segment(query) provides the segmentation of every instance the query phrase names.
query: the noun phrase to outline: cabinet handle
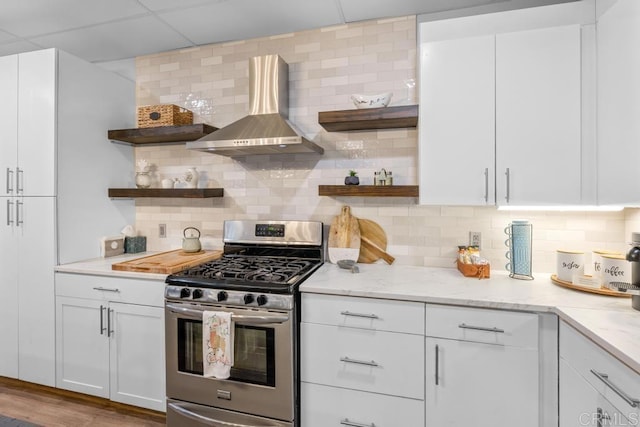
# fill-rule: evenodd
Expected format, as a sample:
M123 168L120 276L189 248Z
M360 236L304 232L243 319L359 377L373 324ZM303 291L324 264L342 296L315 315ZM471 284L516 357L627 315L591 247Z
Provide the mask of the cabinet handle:
M20 213L21 207L24 203L20 201L16 201L16 226L19 226L25 222L21 219Z
M505 333L505 330L494 327L493 328L487 327L475 326L471 325L467 325L464 323L462 323L457 326L462 329L467 329L483 331L490 332L501 333Z
M488 203L489 187L489 169L487 168L486 167L484 171L485 185L485 190L484 197L485 203Z
M505 171L506 179L506 194L505 198L507 203L511 202L510 201L510 169L508 168L506 168L506 173Z
M19 193L24 192L23 184L23 180L24 170L20 169L21 168L16 168L16 192Z
M100 291L113 292L118 293L121 291L117 288L111 288L97 287L93 287L94 290Z
M435 384L436 386L439 385L439 378L438 374L439 368L439 346L437 345L435 345Z
M356 359L352 359L348 357L341 357L340 360L342 362L350 363L369 366L376 367L380 366L380 365L373 360L369 361L365 361Z
M12 176L14 172L9 168L7 168L6 171L6 193L9 194L13 193L13 186L11 185L13 181L13 177Z
M345 418L340 421L341 426L342 425L353 427L376 427L374 423L367 424L359 423L351 421L347 418Z
M12 208L13 202L9 200L7 200L7 226L11 226L14 222L11 215L12 213Z
M617 386L609 380L608 374L598 372L593 369L589 371L599 379L606 385L610 388L629 405L634 408L638 407L640 404L640 400L636 398L632 398Z
M379 319L379 316L378 316L374 314L369 314L355 313L347 311L343 311L342 310L341 315L355 317L367 318L374 319Z
M107 308L102 305L100 307L100 335L103 335L106 328L104 328L104 310Z
M111 314L112 314L114 310L112 309L107 308L107 337L111 337L113 335L114 331L112 328L111 321Z

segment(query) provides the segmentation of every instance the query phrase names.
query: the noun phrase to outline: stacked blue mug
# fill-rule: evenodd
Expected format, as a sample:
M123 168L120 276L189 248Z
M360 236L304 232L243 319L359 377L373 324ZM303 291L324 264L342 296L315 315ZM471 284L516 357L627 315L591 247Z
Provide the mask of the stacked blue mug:
M509 237L505 240L505 244L509 249L505 254L509 262L505 265L505 269L509 272L509 276L517 279L532 280L532 225L526 220L513 220L504 230Z

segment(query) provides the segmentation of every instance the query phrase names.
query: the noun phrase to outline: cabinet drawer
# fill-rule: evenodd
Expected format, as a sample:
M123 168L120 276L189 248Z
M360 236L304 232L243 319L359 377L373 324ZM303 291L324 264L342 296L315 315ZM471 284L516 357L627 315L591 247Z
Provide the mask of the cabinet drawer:
M424 335L424 303L365 298L303 293L302 298L302 322L341 326Z
M314 383L355 389L366 391L419 399L424 399L424 336L325 325L301 323L301 380Z
M76 274L62 273L55 273L55 287L57 296L67 296L81 298L137 304L164 307L164 282L155 280L149 280Z
M560 358L564 360L584 378L601 394L628 417L638 418L640 402L640 375L628 367L566 323L561 321L560 330L560 343L559 348Z
M301 387L301 425L308 427L347 427L351 426L410 427L424 427L424 402L420 400L409 399L313 384L302 382Z
M523 313L507 311L456 307L454 306L426 305L426 336L502 345L533 348L538 348L538 316L531 313Z

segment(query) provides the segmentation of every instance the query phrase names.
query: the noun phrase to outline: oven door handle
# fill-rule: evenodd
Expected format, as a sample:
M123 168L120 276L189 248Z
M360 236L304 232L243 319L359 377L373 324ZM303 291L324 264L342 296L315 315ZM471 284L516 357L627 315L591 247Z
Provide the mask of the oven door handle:
M290 317L286 314L275 314L271 313L262 315L237 315L232 313L232 321L250 325L265 324L281 324L287 322ZM204 312L206 309L201 306L193 306L189 308L169 303L164 306L172 312L184 317L201 320Z
M179 404L175 403L168 403L167 406L179 414L185 417L195 421L203 425L214 427L259 427L265 425L261 423L260 426L257 424L239 424L235 422L229 422L218 420L213 419L196 413L186 408ZM285 425L275 422L273 426Z

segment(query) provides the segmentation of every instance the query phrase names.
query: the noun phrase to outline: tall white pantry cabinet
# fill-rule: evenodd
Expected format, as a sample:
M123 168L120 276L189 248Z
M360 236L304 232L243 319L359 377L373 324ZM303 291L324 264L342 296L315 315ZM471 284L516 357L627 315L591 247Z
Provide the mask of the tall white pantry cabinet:
M55 310L54 269L56 265L100 256L100 237L118 234L124 225L133 223L136 209L130 201L114 201L107 197L107 188L125 185L132 181L133 155L131 147L108 143L107 129L133 126L135 102L134 82L59 50L47 49L0 58L0 214L0 264L4 277L0 284L3 306L0 317L0 375L55 387Z

